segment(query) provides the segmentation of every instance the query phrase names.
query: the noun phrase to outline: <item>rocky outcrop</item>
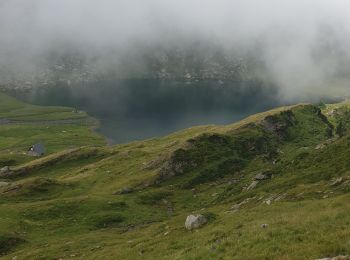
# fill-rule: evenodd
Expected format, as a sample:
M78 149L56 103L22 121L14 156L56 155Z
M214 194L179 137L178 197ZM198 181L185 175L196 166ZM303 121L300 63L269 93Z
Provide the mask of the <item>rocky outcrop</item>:
M182 174L187 170L191 168L193 168L197 166L197 164L189 158L190 157L186 155L186 150L182 148L178 149L178 151L177 149L163 165L160 169L159 172L159 180L166 180L176 175L178 175Z
M292 111L290 110L286 110L288 111L282 111L280 114L267 116L262 123L264 130L275 133L278 136L283 139L287 136L287 130L288 128L296 123L296 119Z

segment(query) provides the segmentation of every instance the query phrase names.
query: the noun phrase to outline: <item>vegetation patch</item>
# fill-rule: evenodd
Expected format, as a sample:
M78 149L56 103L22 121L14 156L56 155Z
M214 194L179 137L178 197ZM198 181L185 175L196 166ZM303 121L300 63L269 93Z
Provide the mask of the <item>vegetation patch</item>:
M116 227L120 225L125 219L123 216L116 214L112 214L110 215L106 215L96 216L93 218L94 226L97 228L107 228Z
M167 191L164 191L160 190L160 191L145 192L142 194L137 196L137 200L139 204L155 205L159 204L164 200L170 197L171 196L171 192Z
M5 255L15 249L16 247L25 242L25 240L17 236L7 235L0 234L0 256Z
M22 182L15 184L10 185L3 190L2 194L8 198L12 198L18 200L31 200L35 199L36 200L52 197L64 191L69 185L67 184L62 184L55 180L55 179L39 177L40 178L35 178Z

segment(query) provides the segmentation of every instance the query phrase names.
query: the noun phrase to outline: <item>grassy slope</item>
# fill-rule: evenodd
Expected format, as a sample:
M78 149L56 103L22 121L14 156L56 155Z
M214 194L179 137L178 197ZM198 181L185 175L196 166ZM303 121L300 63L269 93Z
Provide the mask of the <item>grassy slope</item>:
M85 147L66 150L62 148L80 144L73 139L54 138L63 131L58 126L50 126L56 130L46 132L45 138L56 140L51 151L61 151L30 162L15 161L13 168L15 174L7 180L11 185L0 189L0 252L6 260L16 256L20 259L77 259L162 259L205 259L210 258L235 259L308 259L350 253L349 235L350 209L348 205L350 184L350 148L348 103L335 105L324 106L322 115L317 107L305 104L277 109L253 116L236 124L225 126L206 126L187 129L165 137L111 147ZM193 232L183 229L186 216L192 212L205 214L211 221L205 226ZM256 174L265 171L273 172L273 178L259 182L255 189L247 190ZM12 136L9 130L7 139L20 135L29 136L34 129L29 124ZM81 139L81 144L94 143L97 137L88 136ZM117 192L127 187L133 191L124 195ZM88 131L88 127L73 125L81 131ZM341 135L336 134L339 124L343 125ZM232 206L240 203L240 210L232 210ZM16 146L20 147L23 141L17 141ZM269 224L264 230L259 225Z
M91 132L90 128L94 127L98 123L84 112L74 112L72 108L62 107L48 107L36 106L23 103L1 93L0 94L0 119L10 120L10 124L0 124L0 167L7 165L17 164L19 162L25 162L34 158L24 155L31 145L39 142L43 142L49 154L55 152L72 147L77 147L85 145L104 145L104 140L99 136Z

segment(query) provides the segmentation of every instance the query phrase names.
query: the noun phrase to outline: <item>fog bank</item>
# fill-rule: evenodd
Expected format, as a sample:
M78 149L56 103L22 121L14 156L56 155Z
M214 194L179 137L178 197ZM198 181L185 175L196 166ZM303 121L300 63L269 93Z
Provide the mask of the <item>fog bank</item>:
M350 58L350 3L345 0L264 0L180 0L176 1L164 0L151 0L143 1L129 0L121 1L103 0L99 1L85 0L2 0L0 4L0 83L41 74L48 68L63 61L56 57L78 57L78 65L86 70L102 72L112 70L113 74L123 73L129 77L156 69L150 65L156 60L165 60L162 71L167 72L166 65L173 62L172 54L173 51L186 54L193 53L195 57L191 57L190 67L199 59L201 64L210 62L214 54L219 52L236 63L243 63L248 69L247 76L270 82L279 87L281 97L291 99L308 94L334 95L347 92Z

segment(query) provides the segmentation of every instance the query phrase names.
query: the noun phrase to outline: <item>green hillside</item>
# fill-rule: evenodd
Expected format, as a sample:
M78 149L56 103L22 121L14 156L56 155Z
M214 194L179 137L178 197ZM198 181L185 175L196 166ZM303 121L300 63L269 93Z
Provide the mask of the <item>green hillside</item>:
M350 208L348 204L350 197L350 104L346 102L321 106L302 104L280 108L252 116L235 124L224 126L203 126L186 129L165 137L109 147L104 146L104 140L90 130L96 123L84 113L79 113L68 108L30 106L0 94L0 119L7 119L0 126L0 167L10 166L10 170L0 172L0 258L7 259L315 259L331 256L350 255ZM200 228L190 231L184 227L186 217L191 214L202 214L209 222ZM46 145L48 153L45 157L33 158L25 154L27 146L40 141Z

